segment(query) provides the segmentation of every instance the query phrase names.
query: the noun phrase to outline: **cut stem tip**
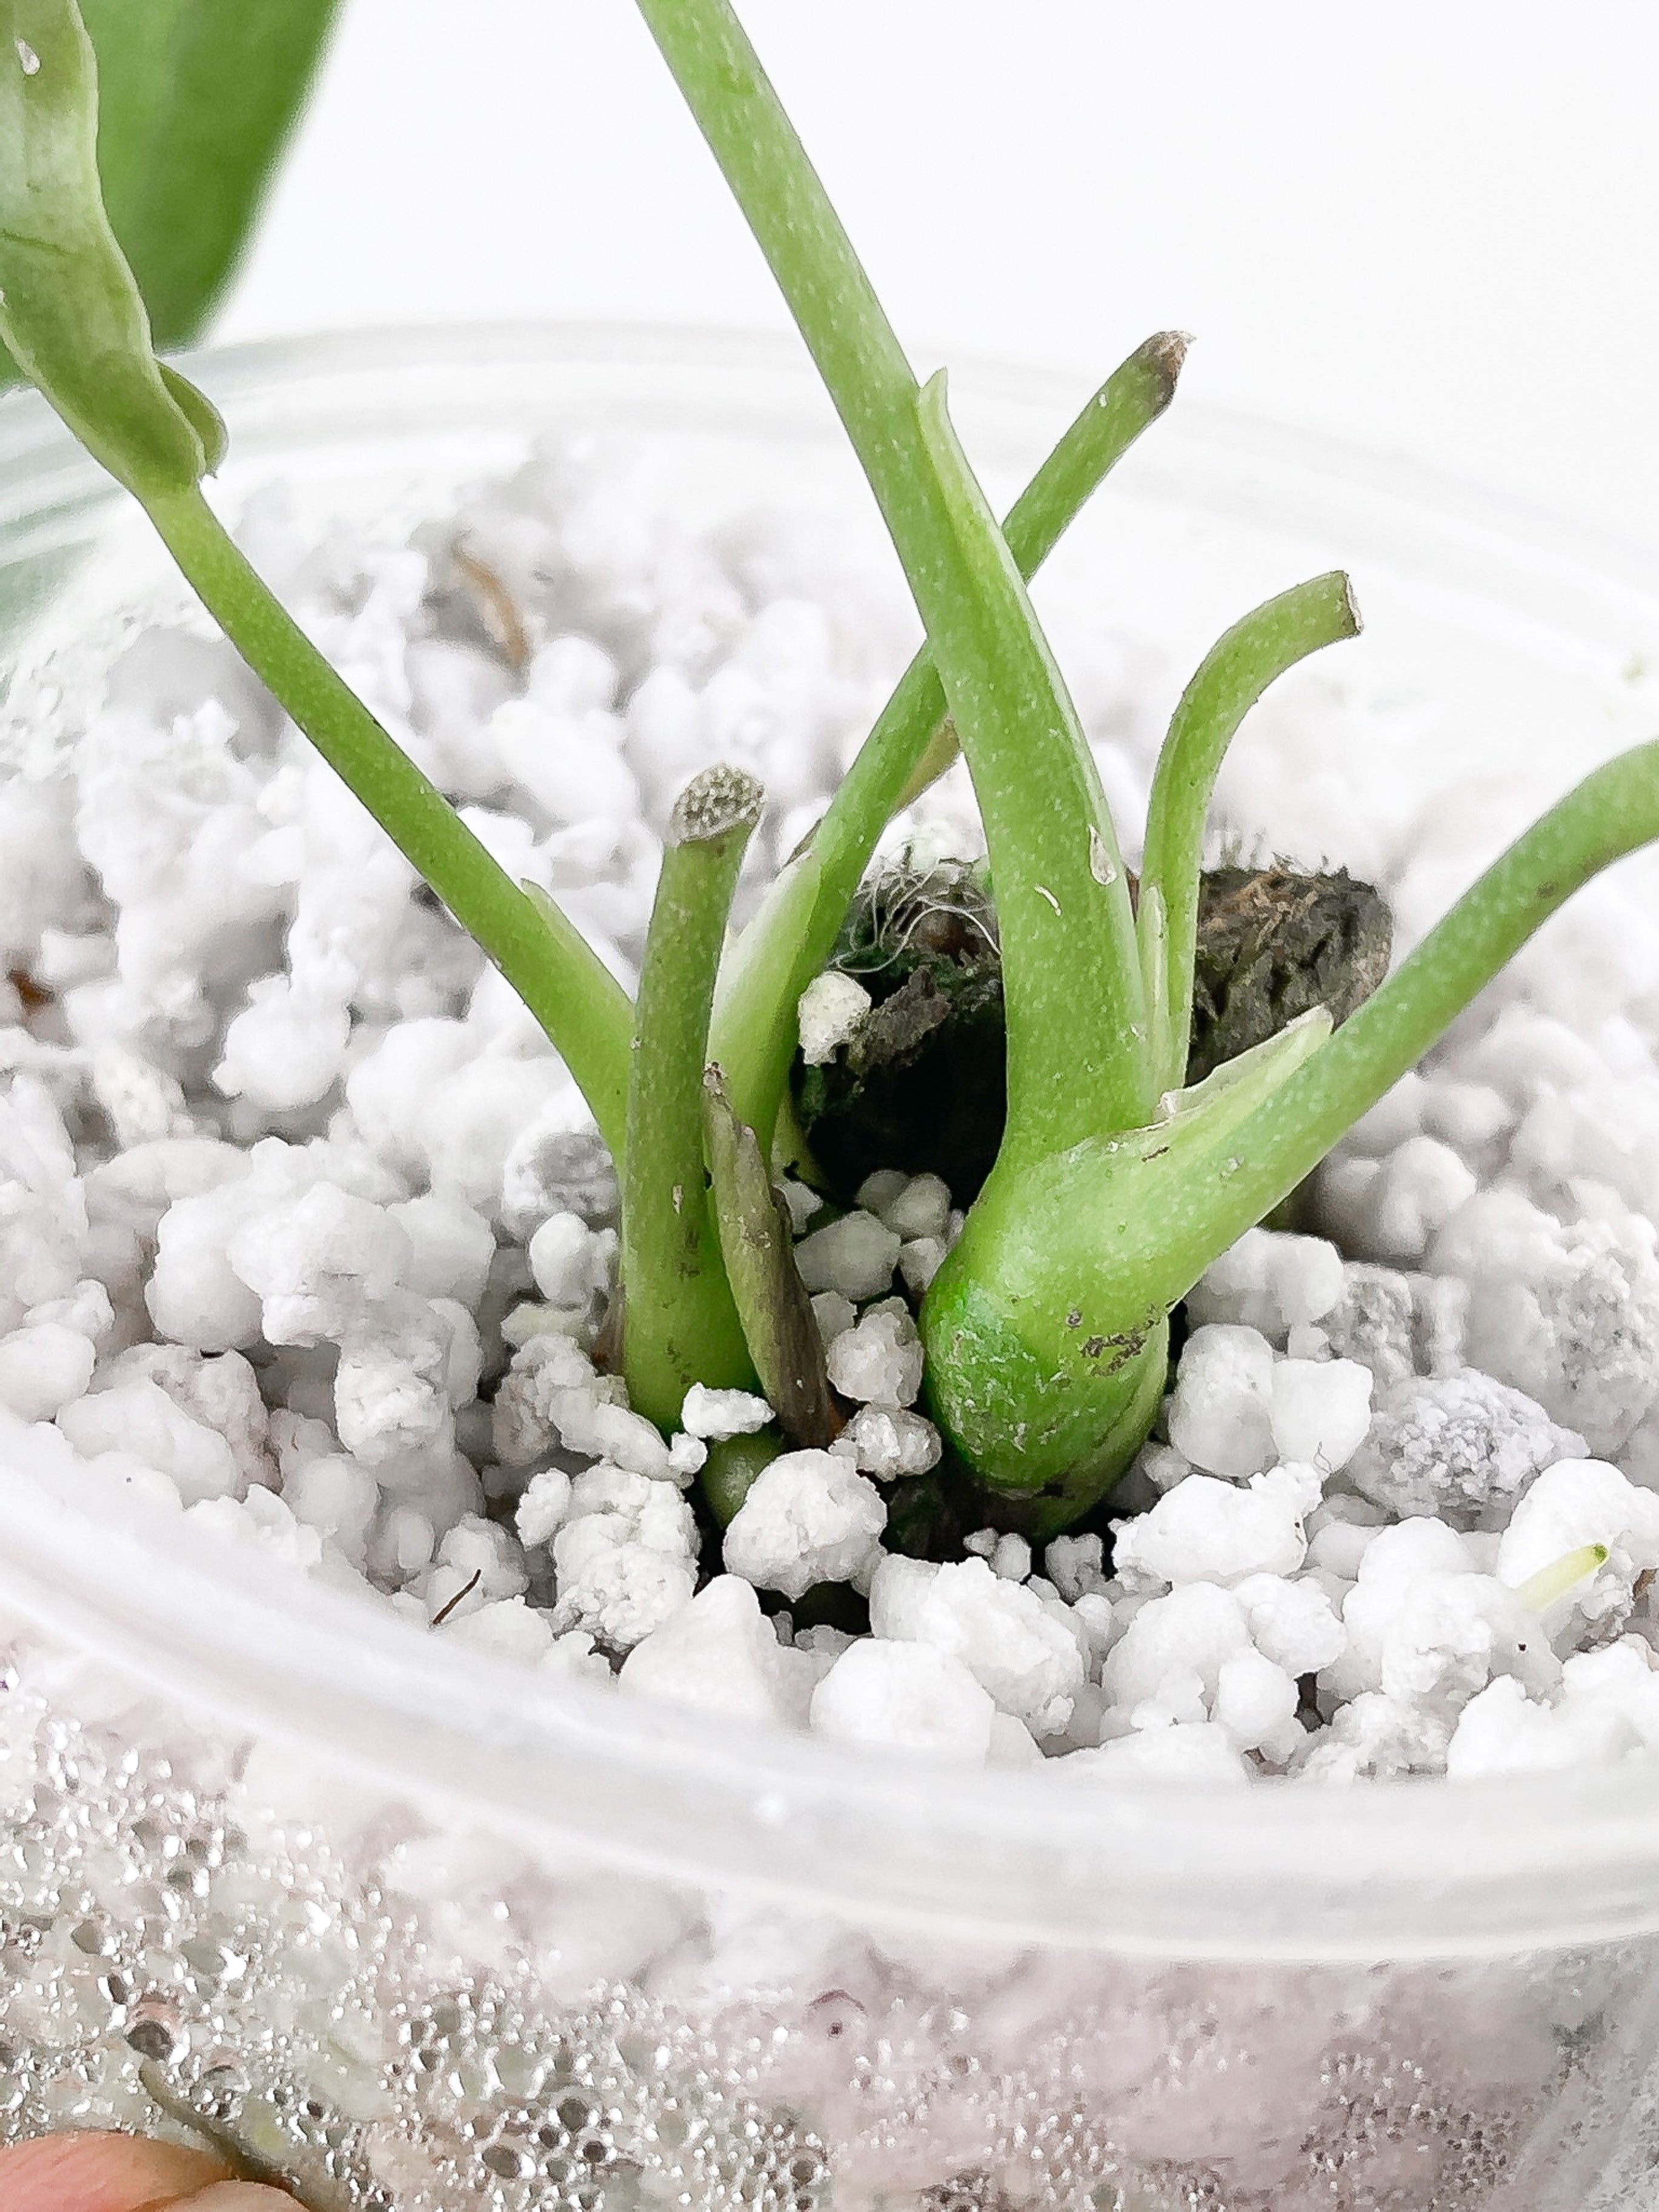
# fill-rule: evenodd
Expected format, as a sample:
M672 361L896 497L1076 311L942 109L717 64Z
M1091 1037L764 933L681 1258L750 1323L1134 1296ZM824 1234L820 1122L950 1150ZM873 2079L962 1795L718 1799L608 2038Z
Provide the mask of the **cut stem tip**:
M717 764L700 773L681 794L672 811L666 841L672 846L714 842L739 828L750 831L759 822L764 802L764 787L750 773L728 764Z

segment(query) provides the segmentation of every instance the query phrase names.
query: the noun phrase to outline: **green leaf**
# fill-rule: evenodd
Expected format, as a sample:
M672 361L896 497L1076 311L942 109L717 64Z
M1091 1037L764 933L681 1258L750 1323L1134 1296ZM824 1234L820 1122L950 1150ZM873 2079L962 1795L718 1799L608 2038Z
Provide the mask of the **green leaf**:
M269 178L301 109L340 0L82 0L83 17L98 57L103 97L97 147L110 219L147 302L157 344L169 349L194 338L231 272L256 217Z
M208 404L197 395L181 405L178 376L164 377L154 355L146 310L104 213L96 162L97 87L94 52L72 0L0 0L0 332L18 362L96 459L142 498L190 491L209 465Z
M926 453L935 472L941 513L939 589L929 594L929 644L974 781L995 878L1008 1042L1008 1115L1003 1149L1036 1153L1074 1141L1086 1127L1133 1127L1148 1118L1155 1101L1146 1036L1145 991L1127 878L1096 764L1009 546L965 458L947 411L942 370L921 390L917 410Z

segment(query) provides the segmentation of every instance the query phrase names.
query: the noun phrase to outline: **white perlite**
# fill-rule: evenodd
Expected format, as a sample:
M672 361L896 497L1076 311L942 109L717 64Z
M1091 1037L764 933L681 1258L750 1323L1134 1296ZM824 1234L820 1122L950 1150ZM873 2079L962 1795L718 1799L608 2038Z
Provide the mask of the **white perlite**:
M997 1711L992 1699L961 1660L927 1644L868 1638L855 1643L838 1658L813 1693L810 1711L812 1730L834 1741L876 1747L950 1756L983 1764L989 1754Z
M760 1609L751 1583L732 1574L712 1580L690 1603L635 1645L621 1669L618 1686L625 1695L661 1698L704 1711L796 1729L805 1725L812 1694L830 1662L784 1645Z
M835 970L820 975L809 985L799 1001L798 1018L801 1057L807 1066L821 1066L833 1060L839 1048L854 1035L872 1006L869 994L851 976Z
M826 1364L830 1382L846 1398L889 1410L909 1407L921 1389L923 1371L922 1347L914 1320L902 1301L893 1300L866 1312L854 1326L836 1334L826 1346Z
M682 1425L687 1434L702 1440L719 1440L759 1432L773 1418L773 1409L762 1396L736 1389L711 1389L696 1383L687 1394L681 1415Z
M1081 1640L1061 1612L1052 1613L1034 1591L997 1576L984 1560L970 1558L957 1565L934 1565L889 1554L881 1560L870 1589L871 1622L875 1636L928 1644L962 1662L1004 1711L1026 1723L1036 1735L1058 1735L1071 1717L1073 1699L1087 1679Z
M793 1601L817 1584L854 1580L875 1562L888 1509L872 1484L836 1452L804 1450L782 1455L761 1471L726 1532L722 1555L728 1571L762 1588L775 1589Z
M963 1224L939 1176L878 1168L841 1212L792 1175L782 1189L845 1425L830 1450L785 1450L712 1543L686 1496L711 1450L773 1425L761 1395L696 1385L672 1437L635 1412L602 1354L617 1283L619 1187L592 1115L533 1020L328 770L194 616L123 635L105 670L79 641L12 687L0 808L0 1411L8 1466L51 1462L83 1510L167 1533L183 1522L477 1650L554 1676L857 1743L1016 1766L1045 1755L1082 1784L1285 1774L1328 1781L1619 1760L1654 1747L1659 1637L1659 951L1647 860L1575 902L1427 1061L1369 1114L1313 1181L1306 1236L1251 1230L1195 1285L1163 1421L1090 1534L1048 1544L987 1527L945 1565L891 1554L945 1457L927 1409L915 1311ZM625 984L635 978L669 808L687 780L718 758L761 777L771 798L755 848L763 874L818 817L907 635L902 617L785 523L687 538L608 478L539 460L404 543L331 540L320 558L256 502L247 526L285 573L299 617L513 875L550 890ZM1293 720L1252 756L1290 835L1378 874L1409 940L1443 902L1446 854L1421 823L1387 824L1296 768ZM447 550L459 538L487 548L521 601L531 654L522 672L482 641ZM1097 702L1109 787L1145 794L1148 719L1118 671ZM856 977L815 981L796 1010L809 1062L843 1050L871 1006ZM967 779L957 772L896 835L939 852L978 852ZM868 1593L873 1634L775 1624L763 1613L836 1582ZM1607 1554L1554 1589L1549 1575L1592 1546Z

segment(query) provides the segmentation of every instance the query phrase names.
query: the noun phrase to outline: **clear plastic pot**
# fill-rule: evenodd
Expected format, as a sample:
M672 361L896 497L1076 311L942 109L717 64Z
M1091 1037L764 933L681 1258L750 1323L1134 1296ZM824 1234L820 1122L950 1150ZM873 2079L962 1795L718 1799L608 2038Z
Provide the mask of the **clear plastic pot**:
M1466 1785L1070 1786L1054 1772L984 1773L863 1756L567 1686L424 1637L348 1599L225 1555L96 1526L54 1482L0 1468L0 2130L171 2121L186 2105L289 2174L315 2203L424 2207L931 2208L1204 2205L1215 2212L1423 2207L1563 2212L1641 2204L1654 2132L1642 2087L1659 2045L1659 1768L1645 1763ZM1053 601L1073 621L1091 594L1182 669L1248 604L1320 566L1350 566L1372 624L1355 682L1438 707L1419 743L1334 767L1395 809L1421 804L1455 757L1558 787L1648 726L1659 593L1637 562L1380 461L1180 409L1131 459L1060 558ZM280 476L319 515L422 513L538 436L613 433L646 452L665 497L702 520L767 501L861 516L884 555L836 426L793 349L677 333L510 331L365 337L207 355L192 366L231 422L230 495ZM15 646L47 604L88 634L171 588L143 526L28 397L0 405L0 631ZM963 432L1000 488L1025 475L1079 397L1061 381L975 372L956 380ZM1467 876L1498 841L1469 825Z

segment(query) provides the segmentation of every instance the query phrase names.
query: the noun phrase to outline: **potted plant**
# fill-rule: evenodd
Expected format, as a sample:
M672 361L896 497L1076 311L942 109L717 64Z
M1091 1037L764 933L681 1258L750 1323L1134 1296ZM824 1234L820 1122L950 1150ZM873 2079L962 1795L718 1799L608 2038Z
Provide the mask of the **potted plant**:
M348 578L307 636L203 494L226 448L212 401L157 356L99 202L88 48L69 0L18 0L0 324L19 363L131 494L262 690L203 634L163 653L126 630L74 787L80 848L125 917L112 972L65 941L111 937L96 908L17 978L18 1264L9 1454L18 1612L75 1653L19 1670L15 1981L72 2065L15 2046L19 2114L160 2113L324 2203L953 2204L1309 2201L1577 2203L1609 2149L1581 2107L1614 2107L1648 2054L1652 1996L1645 1776L1616 1762L1559 1798L1382 1789L1358 1824L1302 1784L1215 1796L1254 1773L1487 1767L1640 1749L1651 1699L1642 1649L1655 1509L1585 1434L1638 1428L1644 1277L1602 1216L1614 1359L1540 1406L1499 1377L1414 1371L1433 1311L1383 1312L1409 1278L1254 1231L1577 886L1655 834L1653 747L1607 761L1522 835L1334 1033L1328 996L1188 1082L1207 811L1225 745L1272 680L1358 623L1340 573L1279 592L1225 635L1183 692L1157 763L1135 878L1023 578L1173 392L1179 343L1150 341L1090 401L999 526L933 384L918 386L735 20L714 0L651 0L646 15L788 295L902 560L928 643L734 940L728 919L764 796L747 767L715 763L592 860L590 793L634 774L611 725L624 660L641 757L676 749L664 685L642 708L654 611L618 597L604 546L567 529L548 573L521 478L465 529ZM904 1162L824 1203L788 1104L876 1016L847 919L886 826L961 745L990 861L954 906L994 948L1006 1116L976 1195ZM164 1006L172 1066L86 1043L137 975L167 975L168 932L227 1003ZM632 993L554 894L538 827L577 893L653 873ZM1540 1322L1514 1205L1472 1287L1485 1342ZM15 789L18 854L54 853L53 760ZM213 1531L298 1558L351 1593L286 1589ZM223 1716L191 1741L144 1700L200 1701L204 1647ZM73 1560L93 1498L114 1527L95 1604ZM267 514L247 529L314 594L318 557ZM21 737L81 711L39 684L12 695ZM447 907L557 1048L549 1055L441 917ZM830 1738L729 1742L698 1705ZM896 907L907 948L938 875L913 857ZM138 795L155 776L179 832L147 842ZM950 1758L915 1776L835 1743ZM415 1135L425 1091L447 1097L453 1133ZM1185 1304L1190 1337L1170 1396L1170 1317ZM205 923L187 896L196 855L220 900ZM393 838L410 875L344 803L343 782ZM248 992L283 912L287 964ZM1406 1902L1453 1837L1468 1861ZM154 1729L170 1771L118 1752ZM100 1121L62 1120L75 1084Z

